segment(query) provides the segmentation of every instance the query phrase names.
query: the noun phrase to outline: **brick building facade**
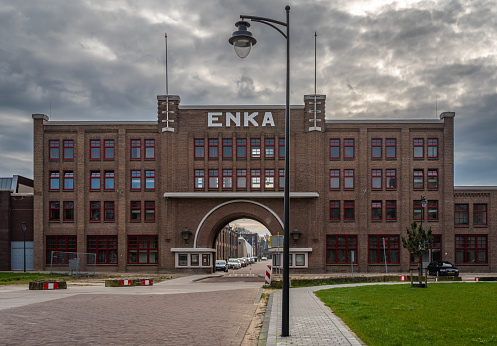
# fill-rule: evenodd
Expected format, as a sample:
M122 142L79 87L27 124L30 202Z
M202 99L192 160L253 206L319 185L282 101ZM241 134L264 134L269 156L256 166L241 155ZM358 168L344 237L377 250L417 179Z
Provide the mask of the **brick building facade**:
M51 250L97 253L97 270L113 271L212 271L215 260L217 234L230 222L242 218L258 220L274 235L283 233L284 125L284 106L182 106L178 96L159 95L156 121L118 122L52 121L44 114L34 114L34 172L35 190L34 217L35 269L46 269ZM351 120L325 120L325 96L304 96L304 105L292 106L290 112L290 230L301 231L297 241L290 240L290 271L295 272L348 272L353 262L355 272L381 272L385 270L385 258L390 272L407 271L412 264L409 253L401 246L401 237L413 219L423 220L423 226L432 228L436 241L429 257L455 262L464 271L486 272L497 270L495 216L488 212L496 205L496 188L454 187L454 113L441 113L440 119L355 121ZM421 195L426 198L427 206L421 207Z

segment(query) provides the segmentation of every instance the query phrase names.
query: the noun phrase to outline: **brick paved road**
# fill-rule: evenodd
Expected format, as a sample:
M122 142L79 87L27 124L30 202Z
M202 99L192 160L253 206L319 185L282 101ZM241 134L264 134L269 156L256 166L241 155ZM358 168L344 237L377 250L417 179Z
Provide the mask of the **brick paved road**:
M138 295L126 294L80 294L59 299L1 310L0 316L0 344L12 345L23 344L129 344L194 345L240 345L256 309L254 302L259 288L249 288L223 291L171 294Z

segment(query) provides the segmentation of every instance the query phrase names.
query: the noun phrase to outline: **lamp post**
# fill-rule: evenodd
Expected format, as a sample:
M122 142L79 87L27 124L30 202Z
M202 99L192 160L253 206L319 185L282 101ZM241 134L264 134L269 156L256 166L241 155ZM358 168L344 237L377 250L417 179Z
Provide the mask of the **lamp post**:
M21 228L23 232L24 251L24 253L23 258L24 256L23 264L24 268L24 272L26 272L26 234L27 226L25 222L24 221L21 225Z
M424 215L424 208L426 207L427 203L425 196L421 196L421 205L422 209L421 222L421 228L422 230L422 226ZM420 273L422 276L423 272L423 259L421 255L420 259L421 273Z
M286 23L272 19L254 16L240 15L241 20L234 25L238 28L229 40L229 43L233 45L236 53L239 57L244 58L250 53L251 46L255 45L257 41L247 29L251 25L244 19L249 19L253 22L258 22L269 26L276 30L286 39L287 47L286 92L285 132L285 172L284 176L285 180L284 189L284 229L283 264L283 280L282 303L282 336L285 337L289 336L289 258L289 167L290 137L289 124L290 116L289 105L290 99L289 95L290 89L290 30L289 19L290 6L285 6L286 14ZM278 27L276 25L286 28L286 34Z

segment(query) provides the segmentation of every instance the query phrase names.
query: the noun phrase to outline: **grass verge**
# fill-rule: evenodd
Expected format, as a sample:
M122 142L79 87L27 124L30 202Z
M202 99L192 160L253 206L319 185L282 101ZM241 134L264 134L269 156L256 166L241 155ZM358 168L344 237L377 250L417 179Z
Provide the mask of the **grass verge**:
M427 289L413 288L408 285L384 285L329 289L316 292L319 298L328 306L368 345L448 345L497 344L497 283L438 283L429 285Z
M4 272L0 272L0 285L23 284L29 284L30 281L37 280L45 280L62 279L66 280L69 278L73 278L63 275L55 274L33 273Z

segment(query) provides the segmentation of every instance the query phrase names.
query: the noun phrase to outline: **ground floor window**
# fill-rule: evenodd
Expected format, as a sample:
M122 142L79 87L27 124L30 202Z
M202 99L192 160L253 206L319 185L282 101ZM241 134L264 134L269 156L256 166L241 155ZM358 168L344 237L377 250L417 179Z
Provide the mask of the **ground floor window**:
M327 244L326 263L329 264L354 263L357 263L357 235L327 235Z
M202 266L210 266L210 254L202 254Z
M95 254L97 264L117 264L117 236L88 236L87 241L87 252ZM89 263L93 263L92 259L89 257Z
M191 254L191 265L194 266L199 266L199 254Z
M488 255L488 248L487 235L456 235L456 263L465 263L469 264L482 263L488 263L487 253Z
M400 236L382 235L370 235L369 238L368 251L369 249L369 264L394 263L400 263Z
M187 266L188 264L188 254L179 254L178 257L178 262L179 266Z
M149 236L128 236L128 264L158 264L158 237L155 235L151 235Z
M47 236L46 241L46 264L69 264L68 260L69 258L67 252L76 252L77 250L76 236Z

